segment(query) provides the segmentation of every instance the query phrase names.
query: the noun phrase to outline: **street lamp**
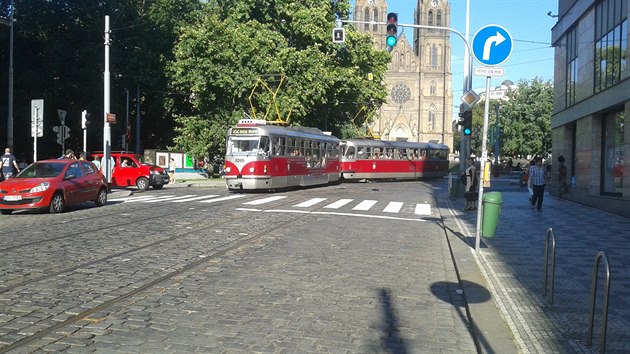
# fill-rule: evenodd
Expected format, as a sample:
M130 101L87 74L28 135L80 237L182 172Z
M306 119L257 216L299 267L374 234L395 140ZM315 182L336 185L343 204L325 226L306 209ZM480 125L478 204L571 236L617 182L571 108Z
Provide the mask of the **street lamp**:
M12 149L14 140L13 135L13 54L14 22L14 0L11 0L10 11L10 16L8 20L3 18L0 19L0 23L9 26L10 30L10 44L9 53L8 94L8 107L7 130L7 147Z

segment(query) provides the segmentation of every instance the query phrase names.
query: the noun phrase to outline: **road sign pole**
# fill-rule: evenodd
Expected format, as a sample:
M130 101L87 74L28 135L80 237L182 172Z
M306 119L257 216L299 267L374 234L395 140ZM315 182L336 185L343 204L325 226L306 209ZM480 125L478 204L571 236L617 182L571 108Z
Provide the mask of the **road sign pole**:
M491 76L486 76L486 95L484 111L484 119L482 139L482 157L480 163L480 169L479 182L483 176L484 176L488 154L487 153L487 135L489 116L489 97L490 92ZM477 223L475 245L475 251L479 251L480 245L480 232L482 225L482 204L484 186L480 181L479 186L477 213Z
M35 133L33 136L34 149L33 162L36 162L37 160L37 139L39 131L38 130L38 124L35 124ZM33 120L37 121L38 117L39 110L40 109L36 108L36 114L33 118Z

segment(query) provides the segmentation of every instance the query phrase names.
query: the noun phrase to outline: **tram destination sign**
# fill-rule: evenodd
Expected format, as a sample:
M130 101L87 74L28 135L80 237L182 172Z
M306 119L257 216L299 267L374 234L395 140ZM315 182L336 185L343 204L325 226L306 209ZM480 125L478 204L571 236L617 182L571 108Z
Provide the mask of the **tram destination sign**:
M232 128L232 134L237 135L245 135L258 134L258 129L256 128L241 128L235 127L237 128Z

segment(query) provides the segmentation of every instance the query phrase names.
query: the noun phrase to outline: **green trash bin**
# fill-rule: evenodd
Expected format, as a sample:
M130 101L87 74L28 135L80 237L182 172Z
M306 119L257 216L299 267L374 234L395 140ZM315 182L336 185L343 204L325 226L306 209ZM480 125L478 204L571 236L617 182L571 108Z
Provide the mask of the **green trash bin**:
M483 195L483 204L482 227L482 236L486 238L491 238L495 236L496 230L501 209L502 201L502 194L499 192L490 192Z

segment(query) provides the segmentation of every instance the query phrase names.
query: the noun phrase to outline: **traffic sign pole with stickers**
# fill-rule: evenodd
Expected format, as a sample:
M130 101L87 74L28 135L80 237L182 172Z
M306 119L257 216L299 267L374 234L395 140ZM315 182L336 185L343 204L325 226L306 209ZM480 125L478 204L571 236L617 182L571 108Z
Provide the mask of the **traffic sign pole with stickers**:
M486 25L476 32L473 38L472 45L472 49L475 59L486 67L476 69L475 74L486 76L486 95L484 113L484 119L482 139L482 154L480 168L480 176L486 176L486 169L490 168L489 164L485 164L488 159L487 144L489 112L489 103L491 79L492 76L502 76L504 72L502 68L494 67L506 61L513 49L513 42L510 34L504 27L497 25ZM480 246L480 235L482 216L482 206L484 183L479 183L479 190L477 224L475 249L478 250Z
M37 161L37 138L43 136L43 125L44 103L44 99L32 99L31 102L31 115L32 119L31 126L31 135L33 139L34 148L33 161Z

